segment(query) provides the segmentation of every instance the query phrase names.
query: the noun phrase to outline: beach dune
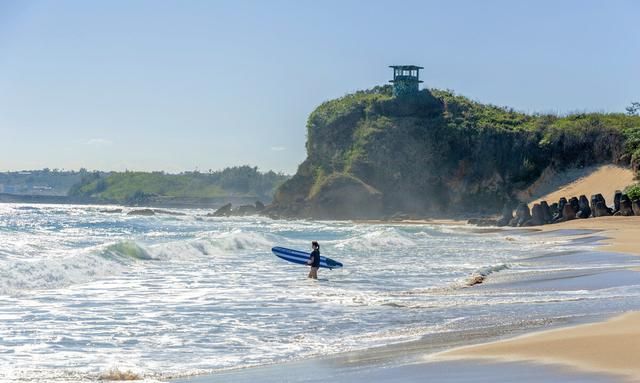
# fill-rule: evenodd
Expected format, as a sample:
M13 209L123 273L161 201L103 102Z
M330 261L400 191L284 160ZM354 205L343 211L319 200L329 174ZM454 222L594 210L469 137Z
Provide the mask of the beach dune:
M557 201L562 197L568 198L584 195L588 198L594 194L602 194L609 205L613 205L613 198L616 190L623 190L628 186L634 183L634 174L631 168L614 165L601 165L589 167L572 169L561 172L557 172L550 170L545 171L535 183L527 190L523 192L518 196L522 201L529 202L530 206L545 199L550 204Z

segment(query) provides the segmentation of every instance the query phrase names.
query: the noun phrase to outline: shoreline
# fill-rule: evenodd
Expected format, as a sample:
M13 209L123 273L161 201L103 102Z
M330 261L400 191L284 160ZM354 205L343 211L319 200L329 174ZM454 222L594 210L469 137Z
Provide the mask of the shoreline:
M560 223L533 227L535 229L545 233L552 233L558 230L592 230L599 231L599 234L607 238L597 242L601 249L616 252L636 255L640 256L640 216L608 216L604 217L581 219L577 219Z
M540 366L549 365L563 365L578 371L608 374L626 379L640 377L640 311L631 310L623 314L610 316L606 320L542 331L537 331L504 340L465 346L449 350L433 355L434 360L479 360L499 362L519 362L532 363ZM579 219L541 227L539 232L552 234L560 230L591 230L604 237L593 243L600 249L640 257L640 217L616 217L612 216L587 219ZM594 233L581 233L571 236L578 239L588 237ZM640 272L640 268L628 267L634 273Z
M403 381L423 381L425 376L438 381L443 380L455 382L476 381L480 377L491 378L484 381L509 382L523 377L535 381L609 381L640 374L640 329L640 312L617 314L597 314L585 317L572 317L565 321L559 320L526 328L501 329L499 325L477 334L446 334L446 340L439 343L436 338L444 335L425 336L418 340L333 355L247 368L173 380L177 383L198 383L223 381L248 382L258 377L281 377L286 374L290 381L312 382L333 379L337 381L397 381L398 377ZM640 217L603 217L594 219L576 220L532 229L492 228L477 228L479 233L494 232L537 234L571 240L593 237L597 232L597 240L589 243L595 252L608 251L622 256L632 254L640 257L640 246L633 240L640 237ZM588 369L590 360L581 359L581 350L594 347L605 351L609 361L621 359L638 368L629 369L609 365L605 362ZM466 222L453 220L381 222L359 221L355 223L411 225L434 225L467 226ZM577 334L582 334L589 342L589 329L598 329L600 336L596 346L587 347L584 343L567 341ZM617 347L621 338L633 339L638 346L624 349ZM530 350L509 358L503 354L525 349ZM597 285L602 282L587 277L582 283ZM635 266L624 269L635 275L640 268ZM392 378L385 371L392 370L398 375ZM507 351L500 353L505 344L509 345ZM601 354L591 354L597 361ZM549 346L554 346L553 352L547 352ZM286 371L297 371L300 375L291 374ZM308 376L307 371L313 371L313 376ZM612 263L620 259L613 256ZM482 289L489 284L480 284Z

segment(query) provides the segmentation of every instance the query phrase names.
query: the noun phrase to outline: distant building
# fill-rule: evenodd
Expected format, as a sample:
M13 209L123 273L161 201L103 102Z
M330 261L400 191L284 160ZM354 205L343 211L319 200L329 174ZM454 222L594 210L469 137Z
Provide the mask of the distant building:
M403 96L415 94L419 91L419 83L424 82L419 80L419 71L422 67L411 65L402 65L398 66L389 66L393 68L394 74L393 80L388 81L394 84L394 96Z

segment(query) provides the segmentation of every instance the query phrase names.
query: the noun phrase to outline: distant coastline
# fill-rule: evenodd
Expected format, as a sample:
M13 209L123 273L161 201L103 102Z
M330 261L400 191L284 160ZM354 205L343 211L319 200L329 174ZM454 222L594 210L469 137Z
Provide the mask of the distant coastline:
M150 198L143 206L162 208L191 208L216 209L225 204L230 203L238 205L252 204L256 202L256 197L227 196L223 197L199 198L163 197ZM62 204L85 205L123 205L118 202L89 197L69 196L37 195L21 195L4 193L0 193L0 203L17 203L40 204Z

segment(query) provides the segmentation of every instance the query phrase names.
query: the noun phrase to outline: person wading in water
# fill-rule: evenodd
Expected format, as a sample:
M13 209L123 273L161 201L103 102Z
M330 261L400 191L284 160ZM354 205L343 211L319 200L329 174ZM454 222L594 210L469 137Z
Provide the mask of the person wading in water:
M310 270L308 278L318 279L317 274L320 264L320 247L317 241L312 241L312 248L314 250L310 253L310 257L306 264L311 266Z

